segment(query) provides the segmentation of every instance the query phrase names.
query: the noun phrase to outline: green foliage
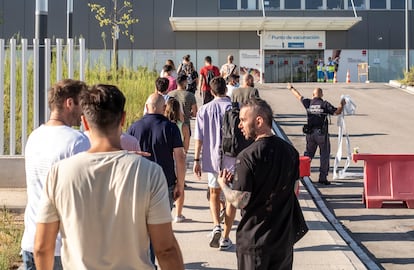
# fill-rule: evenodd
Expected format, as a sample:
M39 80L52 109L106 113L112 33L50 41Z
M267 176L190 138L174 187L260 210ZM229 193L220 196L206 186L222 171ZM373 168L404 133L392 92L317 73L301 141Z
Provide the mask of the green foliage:
M0 212L0 270L17 269L15 263L21 261L19 253L20 251L20 243L23 232L23 222L16 219L15 216L5 209L1 209Z
M142 116L145 102L150 93L154 92L155 86L156 72L148 70L147 68L141 68L133 69L125 67L121 67L118 71L107 69L104 64L99 62L91 68L87 68L85 74L85 81L89 84L94 84L101 83L117 85L127 98L125 109L127 113L125 129L134 121ZM0 123L4 128L4 154L10 154L10 136L10 53L6 50L6 60L4 64L5 75L4 78L4 95L0 101L0 110L4 110L4 122ZM21 141L22 135L22 113L23 109L22 102L22 89L21 85L22 79L22 66L21 59L16 60L16 91L15 95L16 109L15 125L16 149L16 154L22 154L22 145ZM33 64L31 60L27 64L27 134L28 136L33 129ZM53 51L50 76L51 80L50 85L56 83L56 50ZM68 73L67 64L63 58L63 78L66 78ZM74 78L79 78L79 70L74 70ZM79 66L79 63L75 63L74 66ZM87 62L85 66L90 66Z
M407 85L410 86L414 86L414 66L412 66L409 72L404 72L404 80L403 78L402 83Z
M130 1L123 1L122 5L118 6L118 0L111 0L113 8L108 11L106 7L100 4L94 3L88 3L91 12L95 14L95 18L98 22L100 27L110 26L111 30L111 35L113 39L115 39L118 31L122 34L129 38L132 43L134 40L134 36L130 33L129 28L132 24L138 23L138 19L132 16L133 9L132 5Z

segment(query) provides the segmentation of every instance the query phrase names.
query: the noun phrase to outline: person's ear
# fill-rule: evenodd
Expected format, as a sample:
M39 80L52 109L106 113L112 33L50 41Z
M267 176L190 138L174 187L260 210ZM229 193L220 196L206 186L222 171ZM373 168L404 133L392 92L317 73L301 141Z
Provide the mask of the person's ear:
M126 114L125 110L122 114L121 121L121 127L123 127L125 123L126 119Z
M256 125L257 127L261 127L262 126L264 121L263 122L263 118L259 115L257 116L256 117Z
M71 108L74 106L74 102L73 98L67 98L64 102L65 106L70 109Z
M90 129L90 128L85 116L83 115L81 115L81 120L85 131L89 131Z

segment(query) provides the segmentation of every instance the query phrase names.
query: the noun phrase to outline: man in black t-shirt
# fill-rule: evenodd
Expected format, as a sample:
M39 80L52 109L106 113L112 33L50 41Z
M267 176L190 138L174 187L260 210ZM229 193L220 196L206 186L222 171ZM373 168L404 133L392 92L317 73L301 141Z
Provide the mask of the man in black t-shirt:
M320 166L319 183L329 185L330 183L327 179L329 170L330 146L327 115L337 115L342 113L343 106L346 100L342 100L338 108L335 107L327 101L323 100L323 92L321 88L315 88L313 92L313 99L305 98L289 83L287 87L303 105L307 111L307 124L303 131L306 133L306 147L305 156L308 156L313 159L318 146L320 150Z
M294 192L295 181L299 178L299 156L294 147L283 140L273 135L272 130L273 113L270 107L265 101L258 99L251 99L242 108L240 112L240 123L239 127L246 138L255 140L250 146L245 149L237 156L235 177L225 170L222 171L218 180L227 200L234 206L242 210L242 218L236 230L238 270L249 270L292 269L293 257L293 245L308 231L300 207ZM233 191L228 185L229 181L233 183Z

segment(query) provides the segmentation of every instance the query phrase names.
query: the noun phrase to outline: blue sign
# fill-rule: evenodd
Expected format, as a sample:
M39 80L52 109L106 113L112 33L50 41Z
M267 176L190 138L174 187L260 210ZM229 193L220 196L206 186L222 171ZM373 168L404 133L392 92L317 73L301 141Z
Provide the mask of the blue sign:
M304 42L289 42L288 44L288 48L304 48Z

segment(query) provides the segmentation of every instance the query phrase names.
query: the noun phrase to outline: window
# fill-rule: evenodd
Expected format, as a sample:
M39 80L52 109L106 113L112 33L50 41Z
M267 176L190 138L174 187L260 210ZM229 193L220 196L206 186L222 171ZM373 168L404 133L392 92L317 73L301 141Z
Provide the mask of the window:
M220 9L235 10L237 9L237 0L220 0Z
M285 9L301 9L301 0L286 0L285 3Z
M261 5L261 0L241 0L241 9L246 10L258 10ZM259 4L260 1L260 6Z
M307 0L306 3L306 4L305 8L308 9L322 9L323 7L323 5L322 0Z
M371 0L370 3L370 9L386 9L386 0Z
M366 0L353 0L355 8L356 9L366 9L366 5L365 4ZM348 0L348 9L352 9L352 1L350 0Z
M264 0L264 6L266 10L271 10L278 9L276 10L280 9L280 0Z
M342 0L327 0L327 9L343 9L344 7L344 1Z
M405 0L391 0L391 9L405 9Z

